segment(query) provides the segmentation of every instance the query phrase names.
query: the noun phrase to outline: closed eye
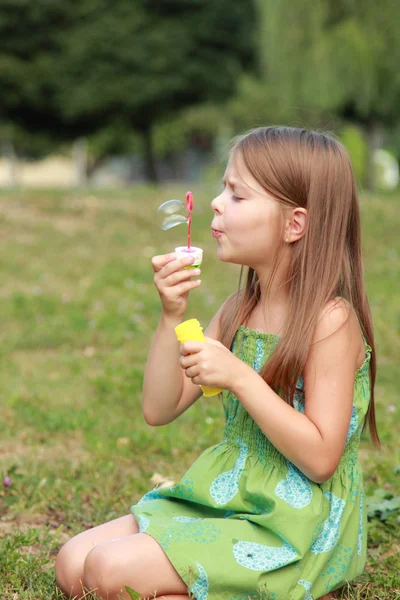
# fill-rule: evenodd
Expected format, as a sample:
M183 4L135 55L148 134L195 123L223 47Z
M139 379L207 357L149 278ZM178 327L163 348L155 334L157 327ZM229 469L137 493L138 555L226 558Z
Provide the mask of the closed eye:
M232 195L232 199L236 202L243 200L245 199L243 198L237 197L236 195Z

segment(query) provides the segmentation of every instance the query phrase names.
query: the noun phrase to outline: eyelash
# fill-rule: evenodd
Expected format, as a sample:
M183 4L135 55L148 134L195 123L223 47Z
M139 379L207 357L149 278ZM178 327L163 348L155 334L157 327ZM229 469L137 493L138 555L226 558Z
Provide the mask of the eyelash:
M234 200L235 202L243 200L243 198L240 198L233 194L232 197L232 199L236 199Z

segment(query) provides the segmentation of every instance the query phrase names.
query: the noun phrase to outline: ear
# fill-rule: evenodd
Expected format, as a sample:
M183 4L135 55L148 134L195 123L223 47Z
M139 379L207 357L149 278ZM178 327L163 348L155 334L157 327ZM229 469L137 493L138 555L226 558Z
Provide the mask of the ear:
M290 215L288 215L287 221L285 226L284 237L285 242L290 243L297 241L303 237L306 231L307 223L307 210L301 207L296 207L290 211Z

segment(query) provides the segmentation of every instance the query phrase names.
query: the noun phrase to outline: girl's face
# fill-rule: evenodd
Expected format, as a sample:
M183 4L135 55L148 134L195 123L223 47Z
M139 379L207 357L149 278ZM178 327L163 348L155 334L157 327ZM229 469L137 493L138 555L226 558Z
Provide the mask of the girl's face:
M221 261L250 266L260 274L273 265L277 248L282 244L283 233L282 228L282 210L280 204L260 186L245 167L240 155L230 158L223 180L224 188L221 194L212 201L211 205L214 215L211 227L216 230L222 231L222 235L216 238L218 257Z

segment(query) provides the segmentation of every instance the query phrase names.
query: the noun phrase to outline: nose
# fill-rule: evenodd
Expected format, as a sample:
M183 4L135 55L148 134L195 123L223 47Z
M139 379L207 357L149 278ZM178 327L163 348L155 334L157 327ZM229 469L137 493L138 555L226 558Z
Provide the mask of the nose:
M222 203L223 205L222 199L223 193L221 193L211 201L211 207L213 211L217 213L221 213Z

